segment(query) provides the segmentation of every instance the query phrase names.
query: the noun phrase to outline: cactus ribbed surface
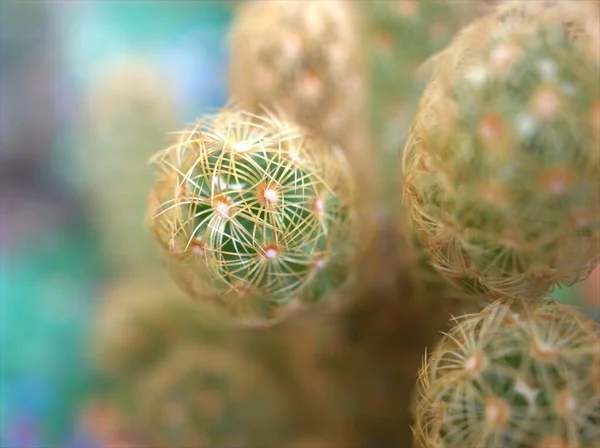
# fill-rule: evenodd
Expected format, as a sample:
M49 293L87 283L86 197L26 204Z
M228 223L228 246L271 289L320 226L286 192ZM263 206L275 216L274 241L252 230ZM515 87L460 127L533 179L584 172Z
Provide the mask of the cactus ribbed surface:
M440 272L476 297L540 297L557 284L571 284L585 278L598 262L600 237L599 130L600 96L598 46L598 4L588 2L536 2L502 4L492 15L474 23L459 34L452 44L435 58L435 73L422 99L407 140L403 160L404 196L420 240L432 256L432 263Z
M509 299L493 303L479 313L466 315L456 320L455 325L426 360L420 374L416 407L415 437L423 448L504 447L508 448L595 447L600 441L600 325L569 307L549 299L527 302Z
M302 0L290 2L271 0L251 0L241 7L232 26L230 38L231 55L230 74L231 96L253 112L259 112L262 106L282 108L293 120L315 132L331 142L342 143L352 139L365 125L366 63L361 42L360 23L353 1L343 0Z
M322 299L331 290L340 287L348 278L355 250L357 217L353 205L353 189L343 153L295 125L267 115L262 117L231 108L199 120L198 124L182 134L179 144L158 154L154 160L160 174L148 207L156 239L164 248L175 275L193 296L201 299L218 297L218 303L237 316L271 318L283 309Z
M147 166L147 160L159 150L168 145L168 133L177 123L176 107L158 70L148 62L138 57L126 57L114 61L97 79L91 89L86 107L86 117L75 159L78 173L85 185L89 196L88 210L101 240L104 254L112 271L135 270L159 267L159 254L145 225L143 219L148 191L152 184L152 174Z

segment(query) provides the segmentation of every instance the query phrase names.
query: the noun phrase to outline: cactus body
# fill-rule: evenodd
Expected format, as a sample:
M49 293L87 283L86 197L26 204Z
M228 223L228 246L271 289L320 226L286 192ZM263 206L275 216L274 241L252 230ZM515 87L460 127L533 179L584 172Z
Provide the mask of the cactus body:
M537 302L507 300L495 302L479 313L463 316L428 358L420 374L416 410L415 436L424 448L476 447L520 448L569 447L591 448L600 442L600 325L569 307L548 299Z
M106 258L113 270L138 270L159 265L159 254L144 223L147 193L152 184L152 176L147 167L147 161L154 153L168 145L168 133L176 124L175 107L164 87L165 83L154 68L144 61L133 58L115 61L92 87L87 105L87 116L76 159L78 166L77 170L89 194L89 212L101 240Z
M599 15L597 5L583 2L562 2L543 13L542 2L526 2L501 6L489 17L480 20L464 30L449 47L436 57L434 76L423 97L406 144L403 162L404 196L421 242L431 254L433 263L438 270L474 296L503 297L540 297L556 284L571 284L586 278L599 259L600 211L598 108L600 104L600 88L598 84L598 55L593 51Z
M126 425L139 441L137 446L225 447L238 446L276 446L288 437L286 432L292 425L287 419L286 401L275 386L275 380L258 364L249 359L237 349L237 330L228 316L220 310L208 304L195 304L167 288L150 287L142 280L129 280L114 287L104 298L105 303L96 326L96 343L98 356L108 380L110 396L109 403L113 403L129 417Z
M200 120L199 124L183 134L180 144L157 155L156 163L162 173L151 198L149 206L156 237L166 251L175 275L193 296L200 298L218 296L220 304L238 316L270 318L282 309L321 299L330 290L339 287L347 278L354 252L356 216L353 211L353 194L343 154L297 127L273 117L262 118L233 109Z
M291 2L254 0L249 2L241 8L231 30L231 62L230 79L232 96L252 112L259 112L261 107L281 107L293 120L317 133L331 142L344 143L351 140L364 125L365 75L365 65L360 38L358 18L351 2L344 0L300 0Z

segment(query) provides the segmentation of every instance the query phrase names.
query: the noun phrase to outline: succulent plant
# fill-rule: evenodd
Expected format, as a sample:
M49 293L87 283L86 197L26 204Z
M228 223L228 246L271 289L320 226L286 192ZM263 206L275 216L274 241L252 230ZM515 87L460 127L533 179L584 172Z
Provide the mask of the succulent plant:
M122 410L129 420L125 426L146 446L217 447L246 446L275 446L287 437L287 431L294 426L287 418L287 401L275 386L275 381L266 370L237 349L237 330L232 320L221 310L208 304L196 304L175 293L171 295L167 288L155 289L142 279L134 280L130 278L112 287L103 298L104 303L96 327L96 352L106 377L108 386L105 401Z
M290 2L251 0L241 7L232 26L230 38L231 55L230 74L230 85L232 97L252 112L259 112L263 106L283 109L293 120L315 132L330 142L347 143L364 127L365 108L366 68L361 41L360 24L353 2L345 0L330 0L326 1L300 0Z
M199 119L198 124L182 134L179 144L158 154L155 159L160 175L149 202L151 222L157 240L165 250L175 276L194 297L213 299L236 315L243 317L273 318L281 311L325 298L328 291L342 286L349 277L357 245L357 218L353 205L353 187L344 155L321 139L275 116L259 116L233 108Z
M476 22L459 34L450 46L435 58L434 76L422 98L407 141L403 158L404 197L421 243L432 256L432 263L444 276L460 285L473 297L541 297L556 284L571 284L585 278L598 262L600 237L599 132L600 88L598 81L597 31L598 5L590 2L548 2L554 6L544 7L544 1L502 4L491 15Z
M157 69L143 59L132 57L113 61L92 85L86 105L85 121L75 159L78 173L89 196L88 211L101 240L104 254L114 271L130 271L159 266L160 256L143 221L148 191L152 184L152 176L147 167L147 159L168 144L168 133L176 124L177 117L175 105L165 87L165 83Z
M423 448L478 447L542 448L559 447L596 447L600 440L600 325L569 307L549 299L534 302L506 299L491 304L478 314L469 314L457 319L454 326L426 360L420 373L416 409L415 437Z

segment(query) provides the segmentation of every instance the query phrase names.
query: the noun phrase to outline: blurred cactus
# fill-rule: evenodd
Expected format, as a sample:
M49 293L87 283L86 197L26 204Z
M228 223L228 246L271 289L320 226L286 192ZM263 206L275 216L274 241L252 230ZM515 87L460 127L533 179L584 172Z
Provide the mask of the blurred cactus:
M155 288L142 279L129 279L115 285L106 295L96 327L96 349L97 357L109 382L107 402L115 404L131 419L124 425L139 441L138 446L222 447L243 446L277 446L288 437L285 432L292 426L287 420L286 402L274 386L275 382L268 372L236 350L236 331L227 315L207 304L195 304L167 288Z
M198 124L183 133L178 144L158 154L154 160L161 175L150 199L149 209L156 238L166 252L175 275L192 295L201 299L218 297L218 303L234 314L245 317L272 318L283 309L322 299L327 292L340 286L348 278L355 247L356 217L353 208L353 191L343 154L294 125L273 117L260 117L234 108L200 119Z
M177 120L175 107L160 75L148 62L132 57L117 60L99 77L91 89L88 99L84 127L75 160L78 165L77 170L89 193L88 211L101 239L111 269L116 272L140 270L158 266L160 258L144 223L144 216L148 191L152 184L152 173L148 170L147 161L154 153L168 145L168 132L176 126Z
M269 0L251 0L241 7L232 26L230 39L231 43L230 84L232 96L252 112L259 112L262 106L282 108L293 120L325 138L330 142L341 143L349 142L364 126L366 114L364 109L366 81L366 67L361 42L360 23L353 2L345 0L330 0L326 1L304 0L289 2Z
M540 297L556 284L570 284L584 279L598 262L600 191L599 178L599 123L600 87L598 83L598 53L593 51L597 44L599 12L597 3L587 2L549 2L554 6L546 8L543 1L501 5L493 14L467 27L449 47L435 58L435 74L423 97L406 143L403 164L404 195L421 242L432 255L432 262L440 272L477 296L500 297Z
M420 374L416 411L415 437L423 448L478 447L508 447L512 448L547 447L594 447L600 442L600 326L569 307L548 299L533 303L514 300L499 301L490 305L480 313L463 316L428 358Z
M370 126L375 139L376 147L387 156L396 157L398 149L403 141L419 98L427 80L427 71L423 65L427 59L445 47L450 41L455 32L468 23L480 11L481 1L397 0L373 0L359 3L367 28L366 40L365 44L368 49L370 72L369 98ZM385 157L383 168L389 161L389 157Z

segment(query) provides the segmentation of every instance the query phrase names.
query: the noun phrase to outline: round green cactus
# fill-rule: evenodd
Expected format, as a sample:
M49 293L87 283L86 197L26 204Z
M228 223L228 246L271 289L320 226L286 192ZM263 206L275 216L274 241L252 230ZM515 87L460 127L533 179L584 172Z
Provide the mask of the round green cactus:
M595 49L598 27L598 5L588 2L562 2L544 10L540 1L538 7L509 4L465 29L446 50L436 57L435 74L424 95L407 140L403 160L404 197L420 240L432 256L432 262L440 272L475 296L499 297L540 297L557 284L572 284L585 278L598 263L600 251L599 116L600 105L599 60Z
M179 144L157 155L155 161L161 174L151 197L149 207L156 238L164 248L174 275L195 298L216 298L217 302L234 314L247 317L272 318L283 309L322 299L329 290L339 287L347 280L356 247L356 225L351 178L343 153L294 125L272 117L260 117L234 108L200 120L198 124L183 134Z
M600 325L569 307L549 299L529 302L508 299L491 304L481 312L457 319L455 325L427 359L420 373L416 406L415 437L423 448L479 447L541 448L594 447L600 443Z

